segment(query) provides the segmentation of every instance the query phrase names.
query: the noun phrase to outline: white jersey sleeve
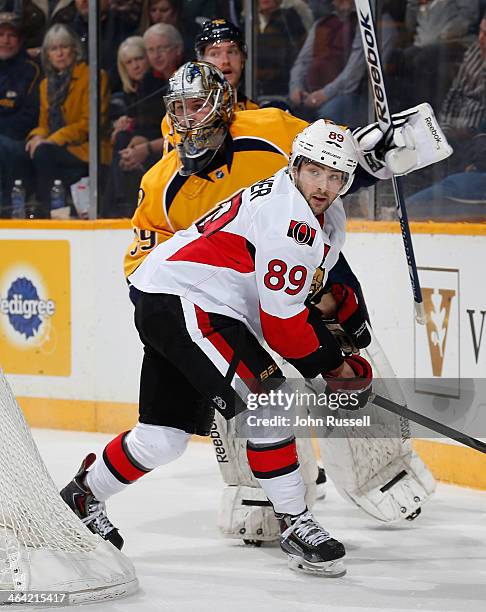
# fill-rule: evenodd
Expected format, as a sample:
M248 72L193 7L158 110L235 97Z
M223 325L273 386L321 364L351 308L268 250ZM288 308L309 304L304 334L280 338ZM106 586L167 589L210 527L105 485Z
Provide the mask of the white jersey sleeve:
M278 173L274 179L257 184L245 193L246 198L252 199L253 241L255 248L255 275L259 299L260 321L264 337L271 348L288 360L311 360L315 367L311 368L314 376L320 371L319 367L327 362L327 357L331 357L332 366L337 367L342 361L340 353L335 350L333 339L329 338L324 324L304 305L317 267L321 267L332 246L314 214L301 194L294 188L287 175ZM259 184L262 192L267 191L266 195L258 196ZM321 354L324 349L328 351L326 358Z

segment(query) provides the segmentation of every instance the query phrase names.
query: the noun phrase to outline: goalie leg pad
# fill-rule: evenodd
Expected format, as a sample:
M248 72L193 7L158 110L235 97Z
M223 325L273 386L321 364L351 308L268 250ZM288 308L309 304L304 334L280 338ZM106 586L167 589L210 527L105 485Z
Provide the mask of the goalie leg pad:
M271 505L266 495L253 475L249 466L246 452L247 440L234 437L234 421L227 421L217 412L210 433L218 465L225 484L222 496L219 514L218 525L225 537L250 539L251 540L270 541L278 539L280 530ZM306 438L296 440L301 475L305 485L305 500L308 508L312 508L317 495L316 482L318 471L311 440Z
M424 503L434 493L436 482L417 454L413 450L407 460L397 459L385 467L362 487L353 492L347 491L347 495L368 514L383 522L397 522L405 518L410 520L418 516Z
M328 477L332 479L339 493L379 521L388 522L396 522L415 514L428 499L435 489L435 481L429 470L412 448L410 440L402 438L403 430L398 417L386 418L380 409L369 405L362 413L369 415L373 425L371 433L364 428L341 427L335 435L319 440L322 458Z
M278 539L280 534L280 529L271 504L262 488L246 486L224 486L218 518L218 526L225 537L246 539L256 541L274 541Z
M421 507L434 492L436 484L433 476L412 447L408 420L369 404L362 413L370 416L370 420L373 425L372 429L344 427L333 433L327 438L319 440L322 459L328 475L333 481L341 495L378 520L385 522L395 522L417 514ZM372 341L364 353L375 371L374 391L402 405L406 403L400 387L394 376L393 370L375 336L371 331Z

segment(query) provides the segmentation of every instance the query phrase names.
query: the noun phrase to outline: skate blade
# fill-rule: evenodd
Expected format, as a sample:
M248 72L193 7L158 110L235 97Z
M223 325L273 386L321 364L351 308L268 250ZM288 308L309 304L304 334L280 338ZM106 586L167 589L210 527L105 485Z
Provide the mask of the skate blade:
M313 575L324 577L335 578L341 577L345 575L347 571L342 559L318 563L311 563L299 557L288 555L288 567L292 570L307 573Z

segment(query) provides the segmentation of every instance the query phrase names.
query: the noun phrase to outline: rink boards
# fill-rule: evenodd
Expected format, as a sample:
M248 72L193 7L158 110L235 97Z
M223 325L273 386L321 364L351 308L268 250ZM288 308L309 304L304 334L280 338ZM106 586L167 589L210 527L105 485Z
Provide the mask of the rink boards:
M132 234L128 221L4 221L0 222L0 362L32 426L114 433L132 426L135 421L141 349L132 321L133 310L129 301L121 263ZM428 323L419 327L414 321L414 311L408 274L398 222L350 222L344 253L362 284L374 330L395 370L407 388L409 406L479 438L485 438L486 395L483 391L486 375L486 291L482 269L486 256L486 225L418 223L411 224ZM416 440L417 447L439 478L455 483L486 489L486 458L473 451L437 440Z

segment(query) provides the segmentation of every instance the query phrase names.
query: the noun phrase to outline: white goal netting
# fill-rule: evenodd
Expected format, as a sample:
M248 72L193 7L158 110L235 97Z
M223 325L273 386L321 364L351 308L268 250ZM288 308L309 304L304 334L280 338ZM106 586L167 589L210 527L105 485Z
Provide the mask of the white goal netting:
M130 594L137 589L138 584L132 563L110 543L91 533L67 506L62 499L43 462L26 422L1 369L0 370L0 591L56 591L68 593L65 603L80 603L113 598Z

